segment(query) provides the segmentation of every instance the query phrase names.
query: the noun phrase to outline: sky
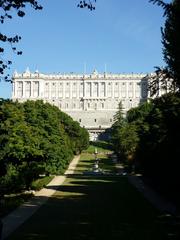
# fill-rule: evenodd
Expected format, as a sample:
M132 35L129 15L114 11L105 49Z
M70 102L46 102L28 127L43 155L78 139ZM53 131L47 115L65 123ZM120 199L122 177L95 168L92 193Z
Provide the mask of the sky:
M11 76L16 69L18 73L24 72L28 66L32 73L37 70L42 73L67 73L71 72L80 73L91 73L95 69L101 73L105 71L115 73L148 73L154 71L154 66L161 66L165 65L162 54L161 33L160 29L164 23L163 12L161 8L151 3L147 0L97 0L95 11L77 8L78 0L39 0L43 7L43 11L36 11L29 7L26 8L26 14L24 18L20 18L13 14L13 19L6 22L0 26L0 31L11 36L18 34L23 39L16 45L17 49L23 51L23 55L17 57L6 44L6 53L3 58L12 60L13 64L8 72ZM11 98L11 84L0 81L0 97L7 98Z

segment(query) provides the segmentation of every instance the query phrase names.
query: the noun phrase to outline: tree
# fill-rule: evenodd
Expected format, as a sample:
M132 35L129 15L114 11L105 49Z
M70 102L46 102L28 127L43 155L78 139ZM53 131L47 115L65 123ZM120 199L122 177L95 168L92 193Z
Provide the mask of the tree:
M30 5L30 6L36 10L41 10L42 8L42 6L35 0L0 0L0 8L1 12L0 17L0 23L2 24L8 19L12 19L12 10L15 10L16 14L20 17L24 17L25 15L25 8L29 3ZM22 55L22 51L18 51L15 46L16 42L17 44L21 38L21 37L17 35L12 37L13 36L8 36L0 32L0 41L3 43L9 43L13 51L14 52L18 55ZM9 79L9 74L7 75L3 75L5 74L5 70L13 63L9 60L7 60L3 59L3 55L5 51L4 47L1 46L0 49L0 79L3 79L7 81L11 79Z
M74 153L79 153L88 146L89 140L89 136L87 130L80 127L79 123L75 121L69 116L61 111L56 107L42 101L27 101L23 103L13 102L9 100L2 100L0 103L0 147L1 145L0 154L0 188L8 189L8 191L17 190L12 183L16 182L18 186L18 190L24 188L29 188L33 180L37 179L40 174L62 174L66 169L73 156Z
M83 0L82 2L81 0L77 6L80 8L87 8L92 11L93 10L95 10L95 4L94 6L93 2L96 3L96 0L88 0L90 1Z
M152 80L149 86L152 95L156 94L160 87L171 91L180 91L180 44L179 46L180 38L180 1L178 0L174 0L170 3L165 3L164 1L160 0L150 0L150 2L152 2L157 5L162 7L164 10L164 15L166 18L165 24L164 28L161 28L162 35L163 53L164 60L167 64L164 68L156 67L156 75L152 77Z
M119 140L120 142L119 136L119 132L120 130L124 125L125 120L123 114L123 109L121 101L118 105L118 109L114 116L114 122L111 128L111 139L114 149L117 154L119 153Z

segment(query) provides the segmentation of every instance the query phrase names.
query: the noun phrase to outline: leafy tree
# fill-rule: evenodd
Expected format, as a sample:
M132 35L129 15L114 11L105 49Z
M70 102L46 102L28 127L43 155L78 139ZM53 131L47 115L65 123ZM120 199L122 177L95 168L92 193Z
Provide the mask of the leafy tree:
M23 103L2 100L0 103L0 143L1 147L0 152L0 187L9 191L13 190L10 186L13 181L17 182L18 186L15 190L26 188L27 190L31 185L32 181L38 178L40 174L44 173L47 174L61 174L64 172L72 158L74 153L78 153L88 146L89 140L89 136L86 130L80 127L79 124L66 114L62 112L56 107L42 101L27 101Z
M137 166L144 176L148 177L153 182L155 187L159 187L158 191L159 190L164 191L169 197L173 197L177 203L179 202L178 195L178 190L180 186L179 170L180 164L179 157L180 153L179 146L180 119L180 98L179 93L169 93L153 100L151 108L148 114L144 118L142 126L146 126L146 128L139 128L138 133L140 140L136 152L136 160Z
M124 118L123 109L122 102L119 102L118 107L118 109L114 116L114 122L113 126L117 127L115 126L121 126L124 122Z
M2 24L8 19L12 19L12 11L14 10L19 17L24 17L25 15L25 8L28 4L33 8L36 10L41 10L42 8L42 6L35 0L0 0L0 8L1 12L0 17L0 23ZM16 42L17 44L21 38L21 37L17 35L15 36L7 36L7 35L0 32L0 41L4 43L8 43L11 47L13 51L14 52L18 55L22 55L22 51L18 51L15 46ZM1 46L0 49L0 73L1 79L9 80L9 75L5 75L3 78L5 71L12 63L11 61L3 59L3 55L5 51L4 47Z
M93 10L95 10L95 6L94 3L96 3L96 0L87 0L89 1L83 0L82 2L81 0L77 6L80 8L87 8L92 11Z
M132 161L128 163L131 164L133 159L134 159L134 155L136 150L139 139L137 132L136 125L131 123L132 124L128 124L127 121L122 127L117 130L117 144L116 144L118 149L119 155L121 159L127 162L130 160Z
M180 67L179 69L180 63L180 47L178 43L180 42L180 1L178 0L174 0L170 3L165 3L164 1L160 0L151 0L149 1L160 6L164 9L164 15L166 18L165 24L164 28L161 28L162 35L163 53L164 61L165 61L167 65L162 69L158 67L156 67L156 75L152 77L152 80L149 86L152 95L156 94L158 91L160 87L167 90L175 91L179 91L180 89Z
M121 101L118 105L118 109L114 116L114 122L111 128L111 141L113 145L113 147L116 153L118 154L120 153L119 144L120 139L119 138L119 132L120 130L124 125L125 120L123 114L123 109Z

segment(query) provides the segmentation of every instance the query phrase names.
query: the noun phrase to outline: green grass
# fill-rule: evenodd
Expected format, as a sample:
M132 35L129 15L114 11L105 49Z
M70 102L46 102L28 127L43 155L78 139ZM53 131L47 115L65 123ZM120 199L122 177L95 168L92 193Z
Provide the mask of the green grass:
M94 162L94 156L92 154L84 152L84 153L81 154L80 159L77 166L75 170L75 174L82 174L86 171L89 171L91 169Z
M17 240L21 239L32 240L49 240L53 239L70 240L158 240L164 240L167 234L162 223L159 220L160 212L153 208L151 204L145 200L143 196L129 183L127 177L123 177L114 175L83 175L82 172L90 170L94 161L94 155L87 150L81 154L80 160L76 170L76 175L67 178L65 182L47 202L26 222L10 236L6 240ZM114 166L104 150L97 155L100 160L100 167L107 171L114 172Z
M31 187L31 189L35 190L39 190L46 186L53 178L55 176L47 176L40 178L32 182Z
M112 150L109 149L109 145L105 142L93 142L95 143L91 143L87 150L84 150L81 155L80 160L76 168L75 174L84 174L84 173L92 171L93 165L95 162L95 156L94 151L95 153L95 149L97 149L97 158L99 161L99 166L101 170L105 173L114 173L116 172L115 163L114 165L110 157L111 153L112 155Z
M79 161L75 171L75 174L86 174L87 172L91 172L93 168L93 164L95 163L95 158L94 154L91 154L87 152L83 152L85 153L82 153ZM115 164L113 164L112 160L109 155L107 155L105 151L104 153L100 152L102 153L97 154L97 158L99 159L99 167L103 172L104 173L116 173L116 169Z
M91 142L91 143L88 148L87 150L83 151L84 152L92 154L96 151L94 150L97 149L97 152L100 153L109 153L107 152L111 153L112 151L108 144L104 142Z
M163 226L158 221L158 216L160 213L153 208L128 182L127 178L118 176L89 176L77 175L66 180L66 181L46 203L25 223L7 239L12 240L26 239L27 240L49 240L53 239L70 240L102 240L106 239L111 240L164 240L165 238Z

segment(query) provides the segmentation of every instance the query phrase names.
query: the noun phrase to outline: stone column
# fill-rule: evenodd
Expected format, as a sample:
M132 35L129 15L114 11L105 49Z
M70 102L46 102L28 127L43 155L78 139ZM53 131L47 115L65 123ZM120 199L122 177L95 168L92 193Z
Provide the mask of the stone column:
M62 82L62 98L65 99L65 82Z
M73 83L69 82L69 92L70 90L69 96L71 100L72 98L72 84Z
M53 83L49 82L49 99L51 99L51 88L52 90L51 85Z
M90 97L92 97L92 82L90 82Z
M103 96L107 97L107 88L108 84L109 83L105 82L105 95Z
M122 99L122 83L118 82L119 86L119 90L118 94L120 99Z
M92 81L91 83L91 97L95 98L94 97L94 86Z
M36 81L38 82L38 92L37 96L39 99L40 95L40 81Z
M25 98L25 83L27 82L23 81L22 82L22 98Z
M97 94L99 98L100 96L100 83L98 81L98 91Z
M128 86L129 82L126 82L126 99L129 98L129 87Z
M136 97L136 82L133 82L133 99L137 98Z
M60 98L59 97L59 85L58 81L55 82L56 86L56 99Z
M13 81L12 86L12 98L16 97L15 96L15 81Z
M86 97L86 82L84 80L84 86L83 97Z
M114 97L114 82L112 82L112 95L111 93L113 99Z

